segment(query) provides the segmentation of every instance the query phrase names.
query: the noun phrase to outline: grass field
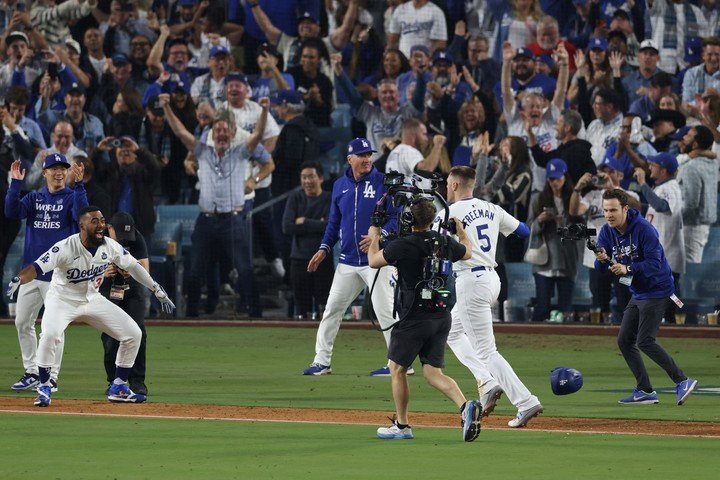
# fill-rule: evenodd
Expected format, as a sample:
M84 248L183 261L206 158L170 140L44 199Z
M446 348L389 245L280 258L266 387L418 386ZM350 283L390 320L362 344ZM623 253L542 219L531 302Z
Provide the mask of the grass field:
M492 474L507 478L626 478L650 474L655 480L686 475L691 464L693 478L718 478L718 439L611 435L593 435L520 431L485 431L474 444L461 443L459 429L427 428L416 431L416 439L409 442L384 442L376 439L374 426L73 417L1 413L0 418L0 479L191 478L284 478L288 479L361 478L444 478ZM341 331L335 346L332 376L303 378L301 371L312 359L315 330L306 329L214 328L155 328L148 329L148 382L151 402L393 411L388 378L371 378L366 373L384 364L383 343L378 333L366 331ZM540 335L499 335L498 347L545 407L545 416L643 419L720 422L720 341L701 339L661 339L688 375L698 378L702 391L681 407L674 406L674 394L662 392L673 385L654 364L648 366L656 388L660 390L660 405L647 407L620 407L615 401L632 390L634 382L611 337L571 337ZM69 328L59 392L52 398L102 400L105 384L99 333L87 326ZM0 397L26 397L31 404L33 393L16 394L7 388L22 372L14 327L0 325ZM585 384L580 393L557 398L549 391L548 372L557 365L574 366L584 374ZM419 375L411 379L411 411L453 412L455 407L428 386ZM475 381L450 353L447 370L469 397L475 396ZM497 415L514 415L515 409L504 398L496 410Z

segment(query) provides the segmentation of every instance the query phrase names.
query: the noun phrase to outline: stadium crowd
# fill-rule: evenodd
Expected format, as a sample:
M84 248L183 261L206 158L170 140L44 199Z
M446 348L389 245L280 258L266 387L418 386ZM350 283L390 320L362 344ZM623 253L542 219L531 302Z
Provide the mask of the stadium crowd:
M320 244L327 223L330 197L321 187L331 178L332 165L316 163L331 146L320 134L327 127L343 127L370 141L375 167L381 171L435 171L447 176L453 166L472 166L477 173L474 195L497 204L531 227L530 242L511 236L499 248L497 260L503 287L499 301L508 298L504 262L532 262L537 297L532 320L550 319L551 300L557 288L557 310L569 313L579 264L588 266L593 312L608 314L612 295L620 307L629 301L629 291L610 274L594 271L594 257L581 242L562 243L556 228L579 222L598 229L604 222L601 196L606 189L622 188L657 231L678 285L689 263L700 263L717 216L720 143L720 2L713 0L202 0L0 0L0 177L0 197L5 201L12 163L19 158L24 169L23 194L43 187L43 159L55 152L82 166L89 204L99 206L106 218L127 211L150 246L157 219L155 205L199 203L200 212L194 232L187 316L215 311L219 284L229 282L233 266L237 271L238 308L255 317L263 316L249 251L245 217L250 211L283 195L290 198L253 215L253 230L262 236L261 251L273 273L294 286L298 316L323 308L330 288L332 264L312 274L304 270ZM0 216L0 265L21 228L19 219ZM543 257L525 255L528 245L545 250ZM200 305L201 284L207 283L207 301Z

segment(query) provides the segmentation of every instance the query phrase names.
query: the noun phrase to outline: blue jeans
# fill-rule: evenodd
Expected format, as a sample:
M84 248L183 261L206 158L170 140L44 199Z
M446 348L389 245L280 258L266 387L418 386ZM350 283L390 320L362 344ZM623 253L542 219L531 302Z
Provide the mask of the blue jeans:
M558 310L565 312L571 310L572 304L572 294L574 287L574 281L566 277L546 277L538 274L534 274L536 289L536 305L533 316L533 321L544 321L549 318L550 310L550 304L556 285L558 294Z
M203 280L207 278L207 268L212 260L230 263L237 269L239 275L238 288L246 299L250 316L262 316L259 295L255 282L249 246L249 235L245 214L223 214L212 216L201 213L196 221L195 228L192 234L192 256L191 269L188 290L188 315L197 315L201 288ZM215 251L215 256L209 253Z

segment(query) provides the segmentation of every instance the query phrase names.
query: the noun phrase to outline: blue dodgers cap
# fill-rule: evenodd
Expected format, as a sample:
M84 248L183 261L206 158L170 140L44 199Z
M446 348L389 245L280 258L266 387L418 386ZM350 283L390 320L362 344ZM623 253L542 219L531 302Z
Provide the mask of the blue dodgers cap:
M578 370L568 367L557 367L551 371L550 379L551 389L555 395L565 395L574 393L581 389L583 385L583 376Z
M692 127L687 125L678 129L673 133L667 136L672 140L679 140L683 138L689 131Z
M67 159L63 154L57 153L53 153L48 155L44 158L43 165L43 169L51 168L52 167L58 165L68 168L71 166Z
M372 149L370 142L365 138L359 137L352 140L348 143L347 151L347 155L359 155L367 153L376 153L376 150Z
M597 38L591 38L589 41L588 46L588 50L597 49L604 51L607 51L608 47L608 43L607 39L603 38L599 38L595 37Z
M76 82L73 82L67 90L67 93L70 94L75 93L79 93L85 95L86 93L85 88L80 84Z
M700 62L702 54L702 40L698 37L691 37L685 40L685 48L684 61L692 64Z
M131 63L129 57L126 55L122 53L117 53L112 56L112 64L115 66L119 66L129 64Z
M295 90L285 89L287 90L278 90L271 98L271 104L275 105L292 104L299 104L303 103L302 95L299 91Z
M303 11L305 12L300 13L297 18L297 22L300 23L301 21L308 20L312 21L317 24L319 24L319 22L315 15L308 11Z
M229 50L225 47L221 45L215 45L217 46L213 46L210 50L209 57L212 58L216 57L218 55L228 55L230 54Z
M530 49L523 47L516 49L515 59L519 56L523 56L533 60L535 59L535 55Z
M247 78L244 74L236 72L232 72L234 73L228 73L225 78L226 86L229 82L234 81L238 81L246 84L247 86L248 82Z
M554 179L562 177L567 171L567 164L563 160L558 158L555 158L550 160L547 164L546 169L546 174L547 178Z
M184 82L180 81L168 81L163 84L162 91L164 93L173 93L179 90L189 94L190 90L190 86Z
M619 161L613 156L606 156L603 161L598 167L598 169L609 169L617 171L623 171L623 167Z
M435 63L443 61L451 64L455 62L454 61L452 56L449 52L442 50L440 50L435 52L432 58L432 64L434 65Z
M430 56L430 52L427 46L426 46L422 44L419 44L412 46L410 50L410 57L416 51L420 51L424 53L425 55L429 57Z
M655 156L648 157L647 160L650 163L656 164L666 169L669 174L673 174L677 171L678 167L678 162L675 156L667 152L662 152Z

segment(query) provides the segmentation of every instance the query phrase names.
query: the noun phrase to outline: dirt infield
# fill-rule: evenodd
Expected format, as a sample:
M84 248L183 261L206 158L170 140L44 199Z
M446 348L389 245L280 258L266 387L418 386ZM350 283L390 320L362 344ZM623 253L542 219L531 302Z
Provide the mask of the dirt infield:
M0 412L17 413L52 414L99 416L120 416L177 419L195 419L237 421L259 421L340 424L355 424L379 426L388 423L389 412L353 410L333 410L222 406L148 403L135 405L123 404L112 404L98 401L54 400L50 408L34 408L31 398L18 398L0 397ZM546 417L540 416L529 423L529 430L583 433L602 433L644 435L689 436L720 438L720 424L713 423L639 420L631 420ZM455 414L423 413L412 413L412 426L459 427L459 417ZM483 429L509 429L506 424L511 417L493 416L483 420Z

